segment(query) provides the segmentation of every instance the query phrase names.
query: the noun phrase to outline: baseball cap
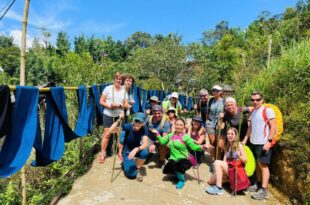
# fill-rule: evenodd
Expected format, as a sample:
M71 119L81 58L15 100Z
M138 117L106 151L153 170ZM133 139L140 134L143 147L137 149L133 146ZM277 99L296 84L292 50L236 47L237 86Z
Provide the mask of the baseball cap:
M170 95L171 99L173 97L178 99L179 98L179 94L176 92L172 92L171 97Z
M222 91L222 87L218 85L214 85L212 88L212 90L217 90Z
M146 118L146 115L145 114L141 112L137 112L137 114L136 112L133 118L134 121L144 122Z

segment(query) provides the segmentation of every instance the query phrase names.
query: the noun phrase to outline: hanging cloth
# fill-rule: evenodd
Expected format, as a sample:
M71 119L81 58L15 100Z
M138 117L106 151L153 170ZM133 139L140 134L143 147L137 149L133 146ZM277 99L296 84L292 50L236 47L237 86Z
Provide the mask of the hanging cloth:
M141 112L142 108L141 107L141 101L140 96L141 98L140 90L134 83L132 90L135 103L133 105L132 109L133 113L140 112Z
M193 107L193 98L192 97L188 97L187 102L187 110L190 111Z
M91 92L92 96L94 99L96 113L97 125L102 125L103 121L102 120L103 114L103 110L101 105L100 104L100 98L99 94L98 87L97 85L93 85L92 87L91 85Z
M1 84L0 89L0 138L8 134L9 130L10 129L12 125L11 120L12 107L10 93L10 89L8 86L4 85L2 86Z
M12 128L5 139L5 140L0 152L0 177L7 177L12 175L21 169L25 164L31 152L33 144L35 139L37 127L38 115L38 101L39 93L38 88L33 87L21 86L16 86L15 100L15 108L12 115Z
M145 112L147 104L149 93L149 91L147 90L142 89L143 96L142 94L143 97L142 100L143 98L142 103L142 111Z
M186 106L186 96L182 95L179 95L179 102L181 103L183 110Z

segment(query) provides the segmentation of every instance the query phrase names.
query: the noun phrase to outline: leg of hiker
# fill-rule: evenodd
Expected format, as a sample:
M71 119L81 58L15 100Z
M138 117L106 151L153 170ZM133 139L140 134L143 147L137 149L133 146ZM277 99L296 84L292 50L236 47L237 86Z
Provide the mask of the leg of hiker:
M106 156L106 151L107 145L109 141L111 135L109 131L109 128L104 128L104 131L102 135L101 146L101 153L99 155L99 161L100 163L104 163Z
M176 176L178 180L177 184L176 185L177 190L178 189L182 189L184 187L185 183L185 179L184 174L183 174L180 172L176 172Z
M143 181L143 176L141 172L141 170L142 166L147 158L148 158L149 154L148 149L145 149L143 150L138 153L137 152L136 158L137 156L136 164L137 170L138 168L137 179L139 181Z
M127 178L131 179L135 179L137 175L138 172L136 163L134 159L131 160L128 158L129 152L130 151L126 150L124 151L123 152L123 159L124 173Z

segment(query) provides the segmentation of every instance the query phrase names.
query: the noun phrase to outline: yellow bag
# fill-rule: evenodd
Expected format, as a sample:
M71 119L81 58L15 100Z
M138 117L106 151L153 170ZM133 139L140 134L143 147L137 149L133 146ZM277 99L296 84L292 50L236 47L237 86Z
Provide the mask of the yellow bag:
M272 104L263 104L265 107L262 113L263 113L263 117L266 123L265 129L269 124L269 121L267 117L266 110L267 107L272 109L275 113L276 127L276 134L274 138L275 141L278 141L280 139L281 135L283 132L283 119L282 114L278 107Z

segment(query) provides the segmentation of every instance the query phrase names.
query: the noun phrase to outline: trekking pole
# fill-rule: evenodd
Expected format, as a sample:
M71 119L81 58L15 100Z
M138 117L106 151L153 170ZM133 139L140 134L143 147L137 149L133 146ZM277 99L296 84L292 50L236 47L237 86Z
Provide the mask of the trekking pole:
M219 159L218 158L219 143L219 139L221 134L222 127L221 129L222 125L222 118L221 120L219 115L218 120L218 127L219 127L218 131L218 135L216 141L216 155L215 160Z
M198 162L196 152L195 150L195 158L197 162L197 174L198 180L198 184L200 184L200 179L199 170L200 164Z
M194 102L194 106L197 102L196 95L196 89L194 89L194 95L193 93ZM198 113L198 109L196 107L194 110L195 115L196 115L200 114Z
M115 167L117 148L118 135L115 136L115 133L112 134L113 139L112 150L113 162L112 169L111 180L111 184L113 181L113 179ZM114 104L114 88L112 91L112 101ZM113 125L115 122L115 117L113 117ZM126 90L125 93L124 95L126 95Z
M240 114L240 118L238 130L238 135L236 141L237 139L236 143L237 147L235 148L238 150L240 138L241 127L243 119L243 111L245 95L243 95L242 102L242 104ZM237 178L238 174L237 175L238 171L238 161L239 157L237 156L236 160L235 169L235 180L234 178L235 182L234 191L233 193L235 197L237 194L237 182L238 182Z

